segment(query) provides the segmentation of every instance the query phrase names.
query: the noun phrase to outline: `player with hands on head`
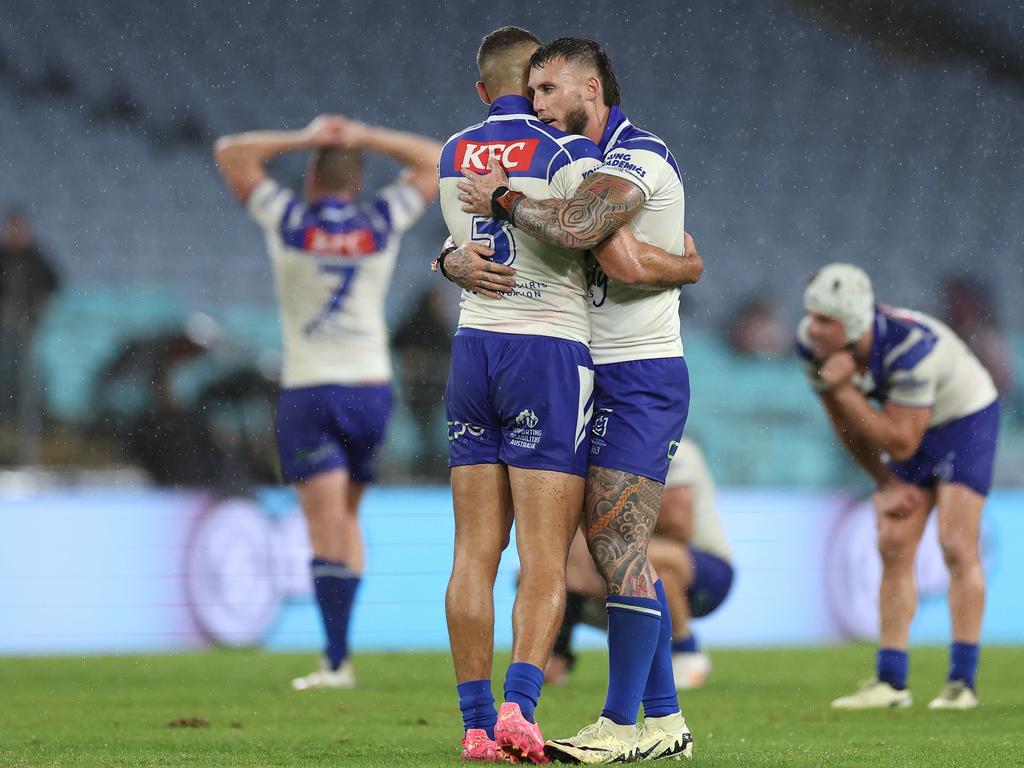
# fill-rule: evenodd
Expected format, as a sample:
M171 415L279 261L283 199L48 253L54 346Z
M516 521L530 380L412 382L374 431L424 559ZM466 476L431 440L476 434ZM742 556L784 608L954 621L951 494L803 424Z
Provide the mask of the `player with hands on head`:
M285 349L276 425L279 458L284 479L295 487L306 520L313 556L310 567L327 640L320 668L291 682L295 689L354 687L355 677L348 650L349 624L365 558L357 510L366 485L374 480L376 452L383 439L392 404L391 372L384 304L403 233L416 222L437 194L436 166L441 144L424 136L369 125L338 115L323 115L301 130L248 132L219 138L215 147L216 163L229 188L263 230L274 272ZM283 152L310 151L312 155L305 182L304 201L269 177L265 163ZM363 150L387 156L405 167L402 175L363 205L355 200L363 184Z

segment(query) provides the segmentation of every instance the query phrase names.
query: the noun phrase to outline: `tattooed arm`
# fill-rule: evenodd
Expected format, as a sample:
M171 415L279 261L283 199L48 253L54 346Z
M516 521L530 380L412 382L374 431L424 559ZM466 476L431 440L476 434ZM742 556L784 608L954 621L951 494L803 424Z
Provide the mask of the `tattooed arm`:
M554 199L539 201L524 199L515 208L513 225L541 241L572 250L588 250L595 247L632 219L645 202L640 188L628 180L596 172L582 182L574 198L566 200Z
M595 172L582 181L573 198L538 200L523 198L517 200L509 218L513 225L540 241L571 250L588 250L596 246L633 218L645 202L644 194L638 186L623 178ZM470 171L464 171L465 180L458 184L459 200L464 203L462 211L488 216L492 213L491 197L494 191L502 186L508 186L508 178L497 159L492 157L488 165L489 173L481 175Z

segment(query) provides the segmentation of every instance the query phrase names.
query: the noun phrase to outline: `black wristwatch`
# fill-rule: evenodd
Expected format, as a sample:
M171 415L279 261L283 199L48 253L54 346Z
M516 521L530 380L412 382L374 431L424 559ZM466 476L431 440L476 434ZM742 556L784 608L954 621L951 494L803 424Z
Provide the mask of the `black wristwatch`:
M446 271L444 267L444 261L446 257L459 248L456 244L443 249L438 257L434 261L433 266L448 280L454 282L451 277Z
M504 220L514 225L514 213L517 206L526 197L522 192L514 191L505 185L497 187L492 194L491 200L492 218L499 220Z

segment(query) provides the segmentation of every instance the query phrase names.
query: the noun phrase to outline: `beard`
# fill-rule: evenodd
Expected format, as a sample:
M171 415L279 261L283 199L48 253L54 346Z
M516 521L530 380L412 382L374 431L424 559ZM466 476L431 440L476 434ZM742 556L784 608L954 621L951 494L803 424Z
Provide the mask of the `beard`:
M575 109L567 113L565 118L566 132L570 134L580 135L584 135L588 122L587 113L582 106L577 106Z

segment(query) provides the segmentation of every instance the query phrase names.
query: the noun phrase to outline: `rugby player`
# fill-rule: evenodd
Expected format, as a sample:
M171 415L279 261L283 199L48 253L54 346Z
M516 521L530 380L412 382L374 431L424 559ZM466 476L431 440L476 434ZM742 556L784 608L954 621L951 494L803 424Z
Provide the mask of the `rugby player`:
M675 682L679 690L701 687L711 671L710 658L700 650L697 638L690 626L690 619L711 615L729 595L733 580L732 556L716 508L714 483L702 452L691 439L683 437L670 464L656 527L648 547L648 556L664 585L672 622L672 657ZM564 683L574 662L570 634L577 623L588 623L603 629L607 626L606 614L597 602L605 597L605 585L596 570L581 534L577 534L571 549L567 571L567 610L545 673L547 682Z
M306 521L313 552L311 567L315 592L326 633L326 646L320 668L291 682L295 689L355 686L355 677L348 650L348 627L365 559L357 514L363 490L374 478L376 450L383 439L392 404L391 373L384 304L403 233L414 224L437 193L436 166L441 144L425 137L371 126L339 116L320 116L303 130L251 132L219 138L215 150L217 165L230 188L264 232L275 275L284 347L284 360L276 426L280 463L284 479L295 486ZM302 201L267 175L265 163L282 152L313 151ZM363 149L389 157L406 167L402 176L363 205L355 202L363 181Z
M526 94L529 58L539 41L525 30L507 26L484 38L478 57L481 78L476 90L491 111L487 121L453 136L443 152L440 169L443 211L454 241L465 243L461 248L447 247L438 262L444 274L465 287L446 402L449 411L450 459L456 514L456 554L448 596L449 626L465 728L463 755L466 759L486 759L506 753L544 761L543 742L533 716L546 662L562 614L565 555L579 520L587 458L590 380L588 353L585 368L578 356L590 338L584 262L578 253L540 243L487 214L468 217L459 207L457 185L463 171L485 172L488 156L498 157L517 186L541 195L571 196L584 176L600 164L600 154L593 142L546 127L532 113ZM513 618L514 637L513 660L506 677L506 697L496 729L490 682L493 630L492 584L514 507L522 572ZM678 284L702 268L696 250L686 259L643 244L625 233L605 249L604 259L645 282L672 279ZM566 389L579 378L580 391Z
M688 374L679 333L678 286L657 290L611 281L596 262L589 270L591 349L595 365L595 400L583 524L588 546L608 591L609 692L601 716L573 738L548 741L548 752L563 759L592 763L691 755L693 741L679 708L672 671L671 620L664 589L648 561L647 545L655 524L673 446L682 436L689 404ZM539 48L531 57L529 82L536 114L544 124L592 139L602 151L603 163L569 199L545 199L518 188L513 192L499 163L490 162L488 175L467 174L459 189L465 212L490 214L539 241L574 250L591 250L629 222L639 239L679 255L684 251L684 192L678 167L663 140L632 125L620 108L619 87L607 55L595 41L561 37ZM645 722L637 727L637 713L642 700Z
M455 518L455 553L445 604L460 706L464 718L463 759L492 760L508 755L544 763L544 741L534 716L544 676L543 671L565 603L565 559L579 517L586 466L593 383L584 263L573 255L512 230L506 222L461 211L456 186L464 168L483 170L491 153L501 158L518 186L543 196L571 197L586 174L601 163L594 144L544 125L532 113L524 94L529 59L540 40L524 29L505 26L484 37L478 52L478 95L489 108L486 120L454 135L443 147L439 169L442 211L454 242L479 241L493 248L495 265L513 265L518 276L501 301L464 291L446 395L449 430L449 458ZM493 584L514 516L522 571L513 612L513 650L504 683L505 701L496 713L490 684L493 656Z
M989 374L960 338L938 320L920 313L876 304L869 276L857 266L835 262L813 275L803 295L806 314L798 328L797 348L813 386L842 444L878 485L873 497L883 571L880 592L881 631L875 677L854 693L834 700L831 706L842 709L911 706L912 700L908 685L908 631L917 606L913 562L931 510L937 506L939 539L950 575L949 600L953 639L947 682L929 709L970 709L977 705L975 682L985 590L979 547L980 519L991 484L999 421L997 391Z

